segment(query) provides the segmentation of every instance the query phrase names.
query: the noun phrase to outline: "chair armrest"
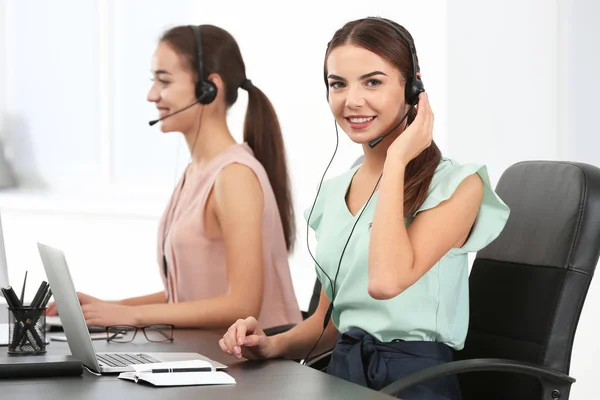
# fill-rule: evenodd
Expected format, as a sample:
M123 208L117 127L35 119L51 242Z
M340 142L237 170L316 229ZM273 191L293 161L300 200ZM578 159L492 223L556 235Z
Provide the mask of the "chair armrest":
M286 324L288 325L284 325L276 326L264 329L265 335L267 336L271 336L285 332L291 329L297 325L295 324Z
M569 393L571 385L576 379L557 371L541 366L524 362L504 359L470 359L441 364L437 366L425 369L409 375L396 381L381 389L381 392L392 395L395 395L402 391L435 378L467 372L493 371L519 373L536 377L541 383L544 396L543 399L558 398L557 396L567 398Z
M314 357L307 361L305 365L318 370L322 371L326 371L326 369L330 361L332 351L329 351Z

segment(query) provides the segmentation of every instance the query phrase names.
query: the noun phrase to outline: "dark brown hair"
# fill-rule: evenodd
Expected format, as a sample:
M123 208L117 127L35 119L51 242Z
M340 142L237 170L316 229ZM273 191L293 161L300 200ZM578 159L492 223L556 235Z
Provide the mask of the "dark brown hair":
M330 42L325 56L324 67L325 76L327 76L327 60L332 50L340 46L349 44L361 47L376 54L398 69L405 80L413 74L412 67L412 62L408 45L405 41L392 27L381 21L367 18L349 22L336 32ZM408 164L405 172L404 205L404 217L412 216L424 202L435 171L441 159L441 151L433 141L430 146ZM407 119L409 124L413 122L417 113L416 108L412 108ZM412 37L406 29L397 23L390 21L408 37L412 42ZM415 53L416 62L418 66L418 59Z
M244 141L248 143L257 159L265 169L275 196L283 228L288 251L292 251L295 240L295 221L283 139L279 122L273 106L265 94L253 84L248 86L248 104L244 125ZM238 89L246 80L245 64L238 45L233 36L221 28L211 25L201 25L203 60L204 75L201 79L207 80L210 74L218 74L224 83L225 101L228 108L238 100ZM168 44L181 56L185 66L197 76L198 57L194 35L188 26L179 26L166 31L160 40ZM198 77L194 76L196 83Z

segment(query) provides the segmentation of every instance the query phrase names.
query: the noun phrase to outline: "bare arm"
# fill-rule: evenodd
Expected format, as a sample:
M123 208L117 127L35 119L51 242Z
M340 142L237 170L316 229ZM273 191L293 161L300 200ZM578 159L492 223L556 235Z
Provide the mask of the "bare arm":
M412 285L426 273L452 248L462 246L466 240L477 215L483 196L483 183L476 173L464 179L451 198L432 209L420 213L406 230L403 211L404 197L404 165L386 164L372 227L369 255L369 292L372 297L378 299L386 299L393 298Z
M135 319L137 324L144 325L158 323L166 323L184 327L222 327L230 325L240 318L244 318L250 315L259 315L263 297L263 284L262 220L264 199L259 181L251 169L241 164L233 164L223 169L216 180L213 191L216 207L216 215L225 242L227 263L228 291L225 295L200 301L165 304L142 305L137 307Z
M83 310L102 308L111 310L115 310L110 306L134 306L148 304L166 303L166 296L164 292L160 292L144 296L137 297L114 301L107 301L99 299L81 292L77 292L78 298ZM53 316L58 314L57 308L55 302L53 302L48 305L46 315ZM132 321L121 322L124 323L132 323ZM98 323L98 325L105 325L102 323Z
M142 296L129 298L113 302L120 305L133 306L143 305L150 304L155 304L166 303L167 299L164 291L159 292L148 295Z
M301 359L305 358L317 341L323 329L323 321L330 302L322 289L318 308L313 315L289 331L275 336L267 337L255 317L250 317L236 321L227 331L219 342L221 349L228 354L232 355L239 359L243 357L250 359L278 358ZM335 346L337 331L333 323L329 322L327 327L317 346L310 355L315 356L331 349Z
M314 345L322 332L324 319L327 310L330 304L330 302L323 289L321 293L318 307L314 314L307 319L290 330L281 334L272 337L276 356L291 359L303 359ZM311 354L311 357L321 354L335 347L337 334L338 332L331 320L330 320L325 331L318 344Z

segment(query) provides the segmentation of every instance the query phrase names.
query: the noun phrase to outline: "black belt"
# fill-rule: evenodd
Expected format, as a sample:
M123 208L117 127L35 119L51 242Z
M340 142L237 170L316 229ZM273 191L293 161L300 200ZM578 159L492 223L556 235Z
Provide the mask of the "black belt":
M386 360L395 354L402 353L419 358L432 358L444 362L452 361L452 353L449 347L442 343L430 341L411 341L395 340L391 342L382 342L360 328L354 328L338 336L337 348L347 354L347 364L351 381L358 384L378 390L387 385L386 378L388 374L388 367ZM398 371L399 376L407 375L413 371L419 370L418 366L411 362L407 363L407 371Z

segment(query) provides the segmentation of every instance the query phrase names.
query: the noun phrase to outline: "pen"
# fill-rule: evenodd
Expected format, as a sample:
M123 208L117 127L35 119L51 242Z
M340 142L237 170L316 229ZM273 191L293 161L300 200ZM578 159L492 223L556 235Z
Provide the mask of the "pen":
M28 271L26 271L25 275L22 289L21 294L21 299L20 297L21 304L24 304L24 297L26 284L27 280L27 277Z
M156 369L141 371L138 373L163 373L184 372L209 372L213 370L211 367L201 367L197 368L174 368L176 369L170 368Z
M46 281L42 281L34 298L30 305L33 308L38 308L40 305L43 297L49 285Z
M41 303L40 308L45 309L49 300L52 295L52 291L51 288L48 288L46 294ZM42 310L42 314L44 311L46 310Z
M7 304L9 307L10 308L15 308L12 305L11 300L10 302L9 297L5 288L0 288L0 292L1 291L3 295L6 300Z
M19 299L11 286L7 286L6 288L3 288L3 291L8 304L11 308L16 309L22 308L22 305Z

